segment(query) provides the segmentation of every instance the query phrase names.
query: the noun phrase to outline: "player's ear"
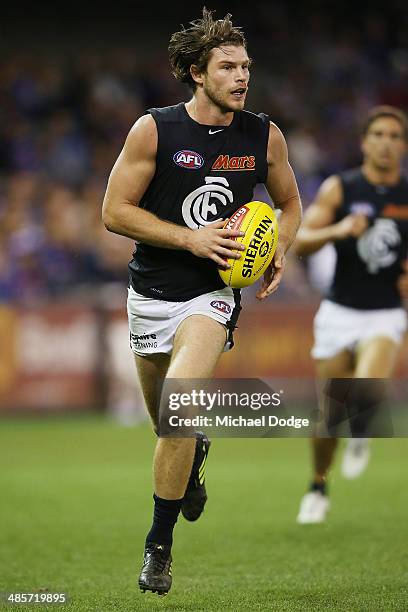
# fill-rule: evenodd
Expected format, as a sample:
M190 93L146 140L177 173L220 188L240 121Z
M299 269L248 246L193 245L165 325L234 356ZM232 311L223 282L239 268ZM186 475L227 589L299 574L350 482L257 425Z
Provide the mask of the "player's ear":
M192 64L190 67L190 73L193 80L197 85L202 85L203 83L203 78L202 73L198 68L196 65Z

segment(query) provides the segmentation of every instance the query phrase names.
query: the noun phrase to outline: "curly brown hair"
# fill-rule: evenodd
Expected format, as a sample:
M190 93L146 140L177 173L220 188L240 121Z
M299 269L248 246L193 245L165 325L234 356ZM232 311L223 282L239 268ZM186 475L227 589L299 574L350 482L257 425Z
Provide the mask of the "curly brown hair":
M246 47L246 40L241 28L234 26L231 20L231 14L227 14L223 19L213 20L212 12L203 7L203 18L190 22L190 27L186 28L182 25L182 29L171 36L168 48L170 62L172 73L177 80L188 84L191 89L195 90L196 85L190 73L190 66L195 65L200 72L205 71L212 49L221 45L233 45Z

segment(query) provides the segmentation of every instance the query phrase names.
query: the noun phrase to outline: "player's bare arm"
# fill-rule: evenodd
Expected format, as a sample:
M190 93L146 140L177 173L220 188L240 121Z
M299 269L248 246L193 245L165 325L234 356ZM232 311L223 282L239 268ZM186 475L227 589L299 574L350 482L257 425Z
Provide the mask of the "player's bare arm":
M223 221L218 221L198 230L193 230L160 219L150 212L138 207L155 173L158 136L155 122L151 115L145 115L138 120L130 131L123 148L111 172L103 204L102 217L106 228L110 231L154 246L171 249L189 250L196 256L211 259L218 265L224 268L230 267L223 258L240 258L237 249L245 248L231 239L243 235L240 231L222 229Z
M285 264L285 254L292 244L301 221L302 211L300 198L294 174L288 160L288 152L286 142L280 130L275 124L271 123L269 131L268 148L267 152L268 172L266 184L267 189L276 207L282 210L279 222L279 230L278 245L272 262L264 276L262 284L257 294L258 299L263 300L277 289L283 276Z
M322 184L315 199L306 211L302 225L297 235L294 247L297 254L301 256L309 255L317 251L327 243L341 240L351 237L357 238L367 229L368 223L367 216L360 214L350 214L337 223L335 222L336 212L342 203L343 195L341 183L338 176L333 175L325 180Z

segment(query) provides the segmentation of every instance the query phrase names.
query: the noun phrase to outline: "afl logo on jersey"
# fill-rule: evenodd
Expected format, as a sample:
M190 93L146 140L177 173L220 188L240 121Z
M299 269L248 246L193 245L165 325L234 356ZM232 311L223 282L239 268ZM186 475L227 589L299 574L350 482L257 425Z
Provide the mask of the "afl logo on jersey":
M213 300L210 304L210 306L219 311L226 314L230 314L231 312L231 308L229 304L224 301L220 300Z
M188 169L198 169L202 167L204 163L203 157L199 154L193 151L189 150L181 150L173 155L173 160L175 164L181 167Z

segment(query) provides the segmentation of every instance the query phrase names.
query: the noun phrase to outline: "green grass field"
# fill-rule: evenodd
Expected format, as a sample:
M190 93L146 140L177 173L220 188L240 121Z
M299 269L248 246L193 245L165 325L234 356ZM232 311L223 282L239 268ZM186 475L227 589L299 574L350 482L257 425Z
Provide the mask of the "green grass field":
M10 610L45 609L92 612L149 610L190 611L295 610L404 611L408 609L408 499L407 483L408 439L376 440L372 442L373 458L367 471L358 481L343 481L337 462L331 481L332 512L325 526L298 526L294 519L309 476L309 440L216 439L212 446L207 469L208 506L202 519L190 525L181 517L175 529L173 589L166 598L140 593L136 585L146 533L151 524L151 461L154 439L147 426L124 428L95 417L20 421L0 420L0 591L31 591L46 587L52 592L67 591L71 599L66 606L2 606Z

